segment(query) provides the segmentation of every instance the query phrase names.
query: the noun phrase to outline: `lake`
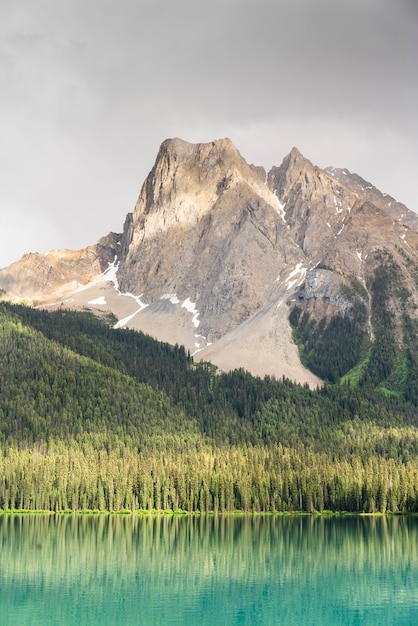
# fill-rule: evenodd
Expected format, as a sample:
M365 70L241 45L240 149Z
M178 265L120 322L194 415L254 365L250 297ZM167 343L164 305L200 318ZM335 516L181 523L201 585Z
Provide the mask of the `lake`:
M418 624L418 517L275 517L271 516L221 517L160 517L55 515L2 515L0 520L0 622L2 626L93 625L232 625L236 624L261 625L409 625Z

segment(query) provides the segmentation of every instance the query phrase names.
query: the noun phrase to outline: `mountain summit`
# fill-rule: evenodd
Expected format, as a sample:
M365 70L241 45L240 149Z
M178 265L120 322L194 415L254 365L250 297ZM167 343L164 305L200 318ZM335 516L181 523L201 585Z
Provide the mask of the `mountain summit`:
M362 376L380 377L370 369L384 328L391 330L390 349L405 356L410 336L416 337L418 262L418 216L362 179L344 169L316 167L294 147L279 166L269 170L248 164L228 138L204 144L191 144L180 139L169 139L162 143L153 168L144 183L133 212L127 215L122 234L111 234L84 251L28 255L0 272L0 285L10 299L23 299L43 306L88 307L101 313L112 311L118 319L117 325L139 329L167 342L184 344L197 359L211 360L225 370L241 366L256 374L282 376L314 386L322 379L336 380L358 365ZM394 377L397 364L395 354L388 377ZM404 367L404 387L409 375ZM344 339L351 349L342 349Z

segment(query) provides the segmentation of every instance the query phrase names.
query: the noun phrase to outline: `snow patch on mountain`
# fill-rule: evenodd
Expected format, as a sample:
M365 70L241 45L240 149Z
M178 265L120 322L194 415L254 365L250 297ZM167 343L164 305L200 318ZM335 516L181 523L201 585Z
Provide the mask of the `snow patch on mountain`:
M119 289L117 277L117 272L119 268L119 263L117 263L117 257L116 255L112 263L111 264L110 262L108 267L103 274L104 280L107 281L112 282L116 291L119 291Z
M343 211L342 204L341 200L337 199L335 195L335 193L333 197L336 211L336 214L338 214L342 212Z
M175 305L180 303L180 301L177 297L176 294L165 294L160 298L163 299L168 299L171 303Z
M339 236L342 232L344 229L345 225L343 222L342 226L338 232L335 238Z
M192 322L195 328L198 328L200 322L198 318L199 316L199 312L196 308L196 304L192 302L188 297L182 304L181 306L185 308L188 312L193 314Z
M92 300L88 301L88 304L95 305L106 305L106 300L104 296L101 296Z
M133 318L141 311L149 305L141 301L142 293L139 297L129 292L123 293L119 290L119 288L117 276L117 272L119 268L119 264L117 261L117 256L115 256L114 260L105 271L103 274L104 281L108 281L113 283L114 288L118 295L131 298L135 300L139 308L132 314L124 318L119 320L114 326L115 329L123 327Z
M292 271L289 275L285 281L286 286L287 284L286 291L288 291L296 285L300 285L303 281L305 277L307 271L307 267L303 267L302 262L299 262Z
M285 222L286 224L286 220L285 218L286 214L285 209L286 203L283 204L279 199L275 191L273 193L274 200L275 200L278 212L284 223Z

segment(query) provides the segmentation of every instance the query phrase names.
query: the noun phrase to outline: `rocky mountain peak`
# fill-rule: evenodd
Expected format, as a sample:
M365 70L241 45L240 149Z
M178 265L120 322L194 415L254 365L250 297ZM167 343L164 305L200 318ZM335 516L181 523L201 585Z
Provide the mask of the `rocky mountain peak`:
M316 179L319 171L313 166L311 162L302 155L298 149L294 147L287 156L285 156L280 166L273 166L268 174L267 181L268 186L273 193L275 193L282 203L285 201L286 197L296 185L299 192L311 186L312 182L316 185L315 177Z
M360 297L365 331L373 334L373 295L370 287L382 258L390 261L402 277L403 290L390 295L395 318L401 310L416 317L418 262L418 216L347 169L316 167L295 148L266 175L265 169L247 163L229 139L193 144L176 138L163 141L153 167L142 187L133 211L127 215L122 236L113 234L80 252L59 251L45 255L30 255L0 272L0 288L20 298L114 312L118 318L118 326L137 328L167 342L182 344L225 369L242 366L257 374L284 375L314 385L318 380L302 367L289 325L289 313L298 307L325 325L335 316L354 317ZM397 304L398 292L404 301Z
M145 182L133 213L126 220L123 241L123 247L118 274L119 284L124 291L143 293L145 299L161 298L165 294L175 294L180 299L189 297L198 304L202 315L212 319L211 324L201 324L208 339L216 338L242 321L256 310L274 285L277 269L283 261L281 251L275 249L279 228L285 229L277 199L266 184L265 170L247 163L228 138L205 144L191 144L175 139L163 143L153 168ZM264 269L269 277L258 275L254 267L258 262L261 249L267 250ZM254 275L252 283L247 278Z
M300 167L312 166L312 163L299 151L297 147L292 147L291 151L285 156L283 160L283 164L288 168L297 166Z
M229 139L222 139L208 143L193 144L176 138L164 141L160 148L154 165L143 186L134 210L133 219L135 229L142 229L145 224L144 217L154 213L156 217L152 220L148 219L147 230L143 236L153 235L154 231L170 227L178 223L195 224L226 188L230 187L240 178L250 178L259 177L261 182L264 170L249 166Z
M229 138L222 138L206 143L191 143L179 138L168 138L161 144L156 161L157 162L165 156L163 155L169 155L175 159L186 162L194 162L198 161L202 163L208 160L213 159L212 163L215 163L217 158L242 158L237 149Z
M164 140L160 148L155 163L150 175L152 184L159 183L167 188L178 176L183 175L195 184L214 180L234 169L246 169L248 165L230 139L226 138L207 143L190 143L178 138ZM159 191L161 186L157 185L155 191Z

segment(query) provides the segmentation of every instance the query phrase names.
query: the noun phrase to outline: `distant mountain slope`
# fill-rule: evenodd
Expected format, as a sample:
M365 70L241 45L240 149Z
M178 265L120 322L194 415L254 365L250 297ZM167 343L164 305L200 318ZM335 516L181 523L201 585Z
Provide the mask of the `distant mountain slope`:
M414 347L417 339L418 281L418 216L347 169L317 168L294 147L281 164L266 173L263 168L249 165L228 138L205 144L191 144L176 138L163 142L152 170L144 183L134 211L127 215L122 235L111 234L97 245L77 253L30 255L0 272L0 285L8 298L23 299L53 308L58 306L87 307L100 313L114 312L118 327L139 328L159 339L184 345L191 353L211 360L226 371L243 365L257 375L270 374L290 376L293 380L315 386L321 378L335 382L358 366L350 380L364 384L367 379L394 393L408 393L415 368ZM395 356L388 375L368 372L381 353L380 342L389 342ZM390 317L390 339L381 339ZM382 323L382 310L391 312Z
M14 300L26 300L32 303L51 298L62 298L88 284L108 268L120 250L120 235L111 232L109 235L100 239L98 243L81 250L53 250L47 254L31 253L25 255L18 261L6 268L0 270L0 287Z

